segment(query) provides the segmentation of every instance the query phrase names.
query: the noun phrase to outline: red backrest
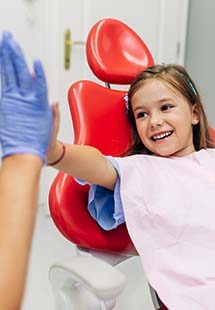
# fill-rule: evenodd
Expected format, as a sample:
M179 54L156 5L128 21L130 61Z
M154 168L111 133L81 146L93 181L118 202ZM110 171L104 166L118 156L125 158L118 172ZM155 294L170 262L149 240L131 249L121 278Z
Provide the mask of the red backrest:
M215 129L211 127L210 128L210 132L209 130L210 134L211 137L215 144Z
M68 96L70 108L74 126L75 136L75 143L80 144L85 144L97 147L105 154L112 155L119 155L127 149L131 140L131 132L126 113L123 97L125 93L124 91L111 90L90 81L79 81L70 87ZM103 251L116 252L131 254L134 253L133 246L129 236L125 225L120 225L117 229L107 232L100 228L96 222L92 219L87 210L88 186L82 186L76 183L72 177L59 172L51 188L49 198L50 209L52 217L56 225L63 234L68 239L79 246Z
M75 139L74 143L91 145L96 147L106 155L110 155L119 156L124 153L131 143L131 129L127 118L124 100L125 91L114 90L106 88L93 82L87 81L79 81L71 86L68 94L68 98L74 129ZM77 184L73 178L63 173L59 173L53 183L51 187L49 198L50 211L53 219L56 225L66 238L79 246L104 251L114 252L126 254L133 254L135 251L127 231L125 224L120 225L117 229L110 231L105 231L99 227L97 223L92 219L87 210L87 197L89 187ZM98 78L105 82L119 84L127 84L131 82L140 71L153 64L153 59L148 49L145 44L134 31L122 22L112 19L105 19L97 23L90 31L87 42L87 54L89 65Z

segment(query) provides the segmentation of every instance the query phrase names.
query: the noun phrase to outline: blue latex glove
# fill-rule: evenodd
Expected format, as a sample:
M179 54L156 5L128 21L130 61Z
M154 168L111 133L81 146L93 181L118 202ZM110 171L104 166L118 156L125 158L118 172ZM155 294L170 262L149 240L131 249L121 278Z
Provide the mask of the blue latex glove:
M19 45L15 42L10 33L4 32L0 48L1 87L0 110L0 140L2 147L2 158L14 154L21 154L25 153L32 154L39 156L45 162L46 153L51 134L53 117L51 109L48 102L47 89L44 72L40 61L34 61L34 77L30 73L24 57Z

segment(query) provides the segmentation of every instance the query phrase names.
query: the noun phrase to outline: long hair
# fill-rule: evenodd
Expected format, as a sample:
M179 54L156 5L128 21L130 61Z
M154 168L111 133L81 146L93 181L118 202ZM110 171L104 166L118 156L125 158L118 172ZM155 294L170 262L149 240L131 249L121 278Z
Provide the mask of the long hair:
M133 139L133 143L125 155L142 154L152 154L152 152L146 148L140 139L137 131L135 119L131 104L133 96L140 87L143 86L146 81L150 79L157 79L169 85L174 89L181 93L182 95L192 107L195 103L199 112L200 118L199 124L193 125L193 142L195 150L197 151L204 148L215 148L215 146L210 136L208 123L200 95L194 83L183 66L171 64L168 65L155 65L146 69L137 76L131 85L128 92L128 103L127 101L128 116L132 127Z

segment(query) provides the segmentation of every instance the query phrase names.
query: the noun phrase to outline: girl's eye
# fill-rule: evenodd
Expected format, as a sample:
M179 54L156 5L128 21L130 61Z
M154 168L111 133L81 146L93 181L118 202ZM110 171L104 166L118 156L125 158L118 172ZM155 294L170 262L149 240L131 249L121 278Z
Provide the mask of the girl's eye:
M136 116L137 119L141 118L145 118L147 114L146 112L138 112Z
M173 106L172 104L164 104L163 106L162 104L161 111L165 111L170 109L174 107Z

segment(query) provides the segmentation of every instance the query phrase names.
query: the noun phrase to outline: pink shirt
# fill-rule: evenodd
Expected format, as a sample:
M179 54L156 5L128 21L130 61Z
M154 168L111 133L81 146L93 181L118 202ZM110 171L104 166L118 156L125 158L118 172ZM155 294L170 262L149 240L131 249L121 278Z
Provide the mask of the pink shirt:
M129 233L141 258L144 270L151 284L167 307L172 310L215 310L215 205L214 201L215 191L215 149L206 149L184 157L172 157L166 158L143 155L138 155L122 158L115 158L118 164L118 172L120 176L120 192L125 218Z

